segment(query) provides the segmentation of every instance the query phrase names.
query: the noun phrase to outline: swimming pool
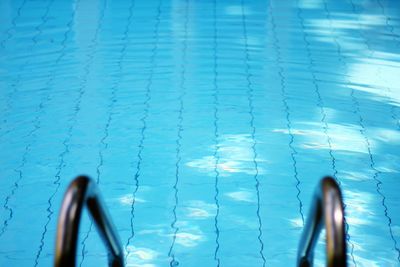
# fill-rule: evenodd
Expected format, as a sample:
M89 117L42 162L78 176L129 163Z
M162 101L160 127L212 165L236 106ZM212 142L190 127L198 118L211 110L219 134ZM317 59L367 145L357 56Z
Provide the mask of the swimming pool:
M294 266L298 242L314 188L323 174L335 175L344 192L348 230L349 266L400 266L400 200L399 196L400 102L400 6L394 1L307 1L200 1L184 0L136 1L84 0L68 1L8 0L0 2L0 141L0 193L1 199L0 266L50 266L53 262L56 221L63 193L71 179L82 173L91 175L98 183L126 250L127 266ZM84 266L106 266L106 252L88 218L84 216L81 232L78 263ZM323 266L324 254L321 241L315 265Z

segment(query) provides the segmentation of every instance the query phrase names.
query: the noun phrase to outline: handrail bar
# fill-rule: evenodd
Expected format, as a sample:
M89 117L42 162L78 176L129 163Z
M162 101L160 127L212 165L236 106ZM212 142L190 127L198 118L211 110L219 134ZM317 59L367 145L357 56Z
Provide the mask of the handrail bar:
M314 253L314 249L323 226L325 226L326 232L326 249L327 267L347 267L346 243L344 213L341 191L336 181L331 177L324 177L321 181L318 187L316 188L311 207L299 245L299 248L297 258L297 267L309 267L313 266Z
M116 230L107 211L106 207L101 199L97 185L93 180L86 176L79 176L71 182L65 194L62 204L58 221L56 246L54 267L75 267L76 263L76 253L79 227L82 211L85 205L86 205L93 220L107 249L109 266L116 267L120 267L124 266L124 259L122 246Z

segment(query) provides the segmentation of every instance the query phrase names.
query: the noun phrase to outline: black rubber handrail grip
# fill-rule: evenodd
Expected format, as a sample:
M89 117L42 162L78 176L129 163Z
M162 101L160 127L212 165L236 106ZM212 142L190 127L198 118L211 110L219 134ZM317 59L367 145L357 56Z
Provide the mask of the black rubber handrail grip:
M58 221L56 246L54 267L75 267L76 263L76 253L79 227L82 211L86 205L94 222L107 249L108 255L109 266L116 267L120 267L124 266L123 249L115 228L99 194L99 191L95 182L87 176L79 176L71 182L65 194L60 212Z
M302 267L306 267L313 266L314 253L314 249L323 226L325 226L326 232L326 266L331 267L347 267L346 242L345 229L344 212L341 191L336 181L331 177L324 177L315 191L310 212L306 222L299 246L297 261L297 266Z

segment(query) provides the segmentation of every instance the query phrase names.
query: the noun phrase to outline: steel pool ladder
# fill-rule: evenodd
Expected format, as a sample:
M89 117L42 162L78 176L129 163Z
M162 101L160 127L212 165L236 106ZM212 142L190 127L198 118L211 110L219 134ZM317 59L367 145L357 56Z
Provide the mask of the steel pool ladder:
M76 252L80 220L83 209L86 205L93 220L107 249L109 266L114 267L120 267L124 266L124 258L123 249L117 232L108 213L105 205L100 196L97 185L93 180L86 176L79 176L71 182L65 194L60 211L57 229L57 236L54 267L75 267L76 263ZM321 231L324 226L326 230L326 266L331 267L347 267L346 244L346 239L343 204L341 191L336 181L331 177L324 177L317 187L314 194L311 207L299 245L297 259L297 267L313 267L314 249Z
M326 266L331 267L347 267L346 240L344 210L341 191L336 181L331 177L324 177L317 187L314 194L311 207L300 242L298 250L298 259L297 266L302 267L306 267L313 266L314 249L323 226L325 226L326 236Z
M79 176L71 182L65 194L62 204L58 220L55 259L54 266L59 267L76 267L76 253L80 220L83 208L87 206L93 220L108 251L108 261L110 267L120 267L124 266L123 249L117 232L108 213L105 205L100 196L97 185L93 180L86 176Z

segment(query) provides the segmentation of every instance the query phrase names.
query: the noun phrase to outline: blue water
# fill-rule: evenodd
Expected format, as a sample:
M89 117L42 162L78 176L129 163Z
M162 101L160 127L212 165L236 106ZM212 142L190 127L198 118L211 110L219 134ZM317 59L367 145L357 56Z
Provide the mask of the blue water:
M57 216L64 191L72 178L82 173L91 175L98 183L126 250L127 266L295 266L298 242L316 183L325 174L335 175L344 192L348 233L349 266L400 266L400 155L400 5L398 1L373 0L325 1L300 0L296 1L209 1L177 0L143 1L79 0L75 1L3 0L0 4L0 266L52 266ZM78 263L84 266L106 266L106 252L85 212L79 240ZM321 238L316 257L316 266L324 266L324 244Z

